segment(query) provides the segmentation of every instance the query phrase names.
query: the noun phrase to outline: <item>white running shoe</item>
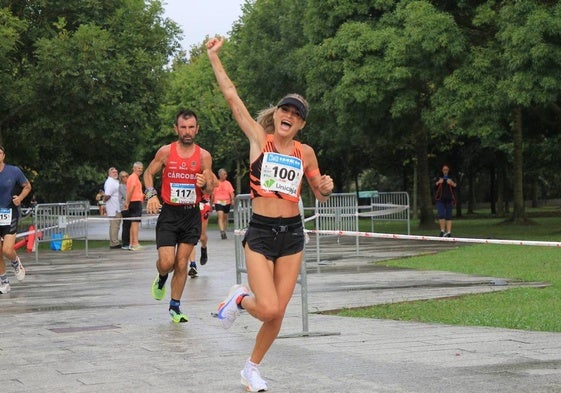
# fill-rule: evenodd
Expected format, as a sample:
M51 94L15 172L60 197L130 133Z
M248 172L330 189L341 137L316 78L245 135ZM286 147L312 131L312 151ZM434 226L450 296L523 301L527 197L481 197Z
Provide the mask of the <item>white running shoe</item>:
M11 288L9 283L0 283L0 294L5 294L10 292Z
M26 274L25 269L22 264L18 257L18 264L15 268L14 266L15 275L18 281L22 281L25 277Z
M230 328L235 320L239 314L239 309L237 301L238 297L243 295L247 295L249 292L247 288L241 285L235 285L231 287L231 288L225 300L221 303L218 308L217 317L220 321L223 327L226 329Z
M268 386L266 381L261 378L258 368L255 366L247 365L240 373L241 377L241 384L245 386L246 391L251 392L264 392L268 390Z

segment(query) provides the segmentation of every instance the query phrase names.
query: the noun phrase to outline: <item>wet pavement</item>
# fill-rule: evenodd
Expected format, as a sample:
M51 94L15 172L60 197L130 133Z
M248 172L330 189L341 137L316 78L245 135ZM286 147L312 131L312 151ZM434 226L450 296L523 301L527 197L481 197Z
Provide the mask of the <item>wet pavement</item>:
M242 392L238 373L250 351L260 323L247 314L242 314L231 329L223 330L211 314L235 281L234 235L223 241L217 231L209 231L209 263L199 269L200 277L188 280L182 299L182 309L191 319L185 324L173 324L166 313L170 292L161 303L151 298L150 287L156 273L155 265L154 228L147 225L141 230L140 239L144 246L140 251L90 249L88 255L78 250L66 252L42 251L36 263L34 254L19 253L27 270L27 278L18 284L8 268L13 292L0 296L0 392L172 392L179 391ZM454 273L383 268L369 262L394 256L436 252L442 245L394 240L374 240L361 246L360 257L352 253L353 245L340 240L324 247L332 247L331 257L317 261L312 254L307 256L308 319L302 317L301 287L297 286L279 337L259 367L272 392L529 392L561 392L561 334L501 329L340 317L318 313L339 308L507 289L516 283L501 278L464 275ZM101 224L96 230L92 229L90 238L104 238L108 229Z

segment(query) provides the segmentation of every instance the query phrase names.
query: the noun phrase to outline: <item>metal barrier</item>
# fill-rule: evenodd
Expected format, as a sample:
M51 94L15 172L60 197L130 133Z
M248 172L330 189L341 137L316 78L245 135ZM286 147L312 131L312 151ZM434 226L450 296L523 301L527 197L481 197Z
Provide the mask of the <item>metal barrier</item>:
M34 224L36 232L42 236L36 236L37 247L35 247L36 255L36 261L38 261L39 251L39 243L48 242L55 240L65 240L60 237L72 240L81 239L85 239L85 251L88 256L88 227L87 222L90 206L88 201L77 201L73 202L44 204L39 204L35 207L34 218Z
M237 233L240 231L245 231L248 227L252 212L251 203L251 199L249 194L238 194L235 198L233 213L234 213L234 228L236 232L235 237L236 274L236 280L237 284L241 284L242 273L247 273L245 262L245 255L242 244L243 233Z
M359 217L371 217L371 232L374 232L374 221L402 221L406 222L407 228L407 234L410 235L410 211L409 196L407 192L376 192L371 195L370 200L370 205L359 207ZM366 209L368 211L362 211Z
M320 202L316 199L315 206L314 222L316 230L341 231L345 231L358 232L359 228L358 217L358 201L355 193L333 193L326 202ZM336 236L332 235L322 235L320 234L315 237L316 241L316 245L315 250L311 249L308 251L315 252L315 257L318 264L318 270L321 259L321 241L327 239L331 240ZM359 237L357 236L355 242L355 254L359 255ZM325 251L322 255L326 256ZM339 241L337 236L337 242Z

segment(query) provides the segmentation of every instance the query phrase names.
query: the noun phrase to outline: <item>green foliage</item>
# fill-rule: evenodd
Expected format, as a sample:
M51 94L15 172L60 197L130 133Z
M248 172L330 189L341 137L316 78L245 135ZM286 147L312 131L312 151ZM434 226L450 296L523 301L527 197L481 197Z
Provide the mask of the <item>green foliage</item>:
M467 178L463 196L483 195L494 201L523 201L523 194L558 196L560 176L544 169L554 167L561 133L561 47L560 42L561 6L559 2L519 1L335 0L247 0L222 53L223 62L252 114L277 102L285 94L295 92L305 95L312 106L307 124L298 138L315 148L322 171L334 177L337 192L361 187L362 172L378 173L381 179L393 179L394 190L415 191L422 220L432 223L429 178L442 161L452 161L455 169ZM91 197L111 164L127 170L136 159L148 163L158 147L175 139L172 117L180 107L192 107L200 116L201 131L196 140L213 154L215 168L224 167L240 179L246 175L248 146L217 89L203 43L176 57L180 30L175 23L162 17L162 2L154 0L22 1L4 0L0 2L0 142L7 146L11 162L23 166L39 194L51 201ZM483 176L489 183L473 189Z
M13 102L0 109L8 115L0 132L11 136L6 144L20 156L26 157L25 164L30 173L37 173L37 177L31 176L34 188L42 200L55 201L78 199L90 199L106 177L106 169L111 166L127 169L144 155L143 142L148 134L158 123L157 113L162 93L165 88L164 67L177 45L178 28L174 23L161 17L163 10L159 1L134 0L71 2L46 0L39 2L12 2L13 12L26 21L28 28L17 38L21 45L12 58L20 63L14 75L19 84L27 87L28 96L25 102Z
M152 143L154 151L163 144L167 144L176 139L176 135L173 131L173 121L179 108L186 107L195 111L199 117L200 131L197 137L197 143L212 153L215 172L222 167L226 168L229 172L233 172L237 160L247 161L248 155L248 147L245 137L238 127L232 116L229 108L215 82L215 78L206 55L206 50L202 56L203 44L200 51L193 51L188 63L182 64L175 64L172 71L167 76L169 80L169 88L164 95L164 104L160 112L163 126L155 136L154 142ZM231 52L231 46L226 43L222 57L227 68Z

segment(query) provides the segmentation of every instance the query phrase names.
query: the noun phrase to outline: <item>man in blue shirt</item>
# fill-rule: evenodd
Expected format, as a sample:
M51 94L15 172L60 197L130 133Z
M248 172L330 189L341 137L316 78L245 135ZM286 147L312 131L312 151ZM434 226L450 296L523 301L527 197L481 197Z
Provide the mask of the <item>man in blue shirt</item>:
M5 164L5 149L0 145L0 242L3 256L9 259L15 272L16 278L21 282L25 277L25 270L15 250L15 243L19 213L18 208L31 190L31 184L20 169L15 166ZM0 264L0 294L4 294L10 292L10 286L6 271L6 267L3 259ZM16 195L14 194L18 187L22 187L20 193Z

